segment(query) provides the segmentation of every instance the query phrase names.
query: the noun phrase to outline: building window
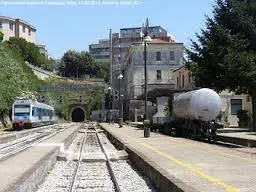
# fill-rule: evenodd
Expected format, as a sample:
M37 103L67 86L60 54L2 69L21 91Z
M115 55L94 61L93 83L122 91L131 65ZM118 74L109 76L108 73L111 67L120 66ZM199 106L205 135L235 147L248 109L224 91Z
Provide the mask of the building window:
M23 33L25 33L26 29L24 25L23 28Z
M9 29L12 30L13 30L14 26L14 24L13 23L9 23Z
M31 34L31 30L29 28L29 32L28 30L29 33L29 37Z
M156 76L157 74L157 80L161 80L161 70L157 70L156 72L157 72Z
M170 54L170 60L175 60L174 51L171 51Z
M231 115L237 115L237 111L241 110L242 108L242 99L231 99Z
M188 82L190 85L191 81L191 73L189 71L188 76Z
M157 61L161 61L161 52L156 52L156 59Z
M0 22L0 29L2 29L2 22Z

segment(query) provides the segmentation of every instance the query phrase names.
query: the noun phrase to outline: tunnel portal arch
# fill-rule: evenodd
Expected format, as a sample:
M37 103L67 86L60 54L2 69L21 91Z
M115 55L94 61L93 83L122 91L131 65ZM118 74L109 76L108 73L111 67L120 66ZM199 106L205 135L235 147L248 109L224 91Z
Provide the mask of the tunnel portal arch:
M86 111L84 107L82 106L74 106L70 109L69 116L70 121L75 122L84 122L86 119Z

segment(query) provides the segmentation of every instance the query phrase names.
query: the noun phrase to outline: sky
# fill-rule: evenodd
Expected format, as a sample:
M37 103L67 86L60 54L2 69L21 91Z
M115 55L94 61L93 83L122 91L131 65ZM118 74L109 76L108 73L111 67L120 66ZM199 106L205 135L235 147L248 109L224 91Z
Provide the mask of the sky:
M159 25L165 28L168 32L174 36L177 42L181 42L187 47L191 46L190 39L195 39L195 33L200 31L201 28L205 28L206 15L211 17L215 0L95 0L44 0L0 0L0 15L18 18L26 21L35 26L37 30L36 35L36 43L46 45L50 56L56 59L60 59L66 51L72 49L78 51L89 51L88 44L98 43L98 39L104 39L108 38L110 28L114 32L119 32L119 28L136 27L140 27L147 17L151 26ZM40 6L34 4L40 2ZM97 2L97 6L92 4ZM113 2L118 4L113 4Z

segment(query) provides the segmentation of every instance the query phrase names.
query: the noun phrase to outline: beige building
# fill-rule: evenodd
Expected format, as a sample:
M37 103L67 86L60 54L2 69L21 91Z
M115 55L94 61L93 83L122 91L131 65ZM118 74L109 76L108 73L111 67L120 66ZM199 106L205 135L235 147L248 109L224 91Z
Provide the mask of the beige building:
M248 95L243 95L245 94L238 95L233 92L230 92L226 90L219 93L220 97L221 95L222 105L222 113L224 114L222 118L224 122L226 118L226 122L225 125L230 127L237 126L238 126L238 124L237 111L240 109L247 110L250 118L250 127L252 120L252 106L251 97ZM192 77L192 73L187 69L183 66L173 71L176 84L175 87L183 89L182 88L186 89L187 88L195 88L195 83Z
M229 126L238 126L238 120L236 111L240 109L247 110L250 120L249 126L253 125L252 124L252 106L251 97L248 95L240 94L242 95L237 95L233 92L230 92L226 90L219 93L221 97L222 103L222 112L225 112L223 113L228 114L227 119Z
M23 20L9 17L1 16L0 17L0 30L4 35L4 41L9 39L11 37L18 37L23 38L27 41L33 43L35 43L36 39L36 28L30 24Z
M158 39L152 39L152 42L147 45L147 71L148 77L147 82L148 86L148 90L152 89L156 86L165 88L172 88L175 84L175 80L172 71L183 64L183 57L184 47L182 43L173 43L165 41ZM144 45L141 43L134 43L130 50L128 58L127 56L128 65L126 70L127 72L127 90L129 94L129 98L133 98L138 96L144 93Z
M173 75L175 80L175 88L177 89L181 89L194 88L195 86L195 84L193 80L192 73L187 69L183 66L180 67L173 71Z
M175 79L173 75L173 70L183 65L183 59L184 47L182 43L177 43L166 41L159 39L152 39L152 42L148 43L147 48L147 90L151 91L157 88L166 89L173 89L175 85ZM126 101L127 110L129 112L131 118L137 109L138 116L144 114L144 100L138 100L144 93L145 80L144 77L144 44L140 42L133 44L130 49L126 57L127 63L126 69L124 73L123 85L125 85L122 93L124 93ZM148 114L149 118L155 113L156 105L154 109L150 103L148 105Z

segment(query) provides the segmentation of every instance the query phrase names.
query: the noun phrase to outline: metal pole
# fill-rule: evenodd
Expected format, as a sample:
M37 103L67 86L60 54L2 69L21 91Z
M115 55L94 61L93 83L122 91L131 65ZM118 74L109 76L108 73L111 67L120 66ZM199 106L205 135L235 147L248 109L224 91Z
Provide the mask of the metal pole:
M110 87L113 88L113 44L112 33L112 29L110 29L110 38L109 36L110 42L110 59L109 74L110 72L109 77ZM113 108L113 102L111 108L112 110ZM112 103L112 96L110 99ZM112 89L111 92L112 94Z
M123 99L121 99L121 118L123 122Z
M145 83L144 83L145 88L144 92L145 90L145 113L144 117L145 115L144 122L144 137L150 137L150 130L148 116L148 112L147 99L148 101L147 94L147 54L146 45L147 47L146 42L144 38L144 73Z
M109 111L108 115L109 123L110 125L111 119L111 114L110 116L111 110L111 90L109 90Z
M121 118L121 78L119 78L119 118Z
M110 61L109 72L109 76L110 80L109 78L110 86L113 87L112 82L112 72L113 58L113 48L112 33L112 29L110 29L110 38L109 36L110 42Z
M145 113L144 118L145 116L144 120L147 120L148 119L147 106L147 56L146 43L144 40L144 79L145 77L144 87L145 91L144 89L145 97Z

